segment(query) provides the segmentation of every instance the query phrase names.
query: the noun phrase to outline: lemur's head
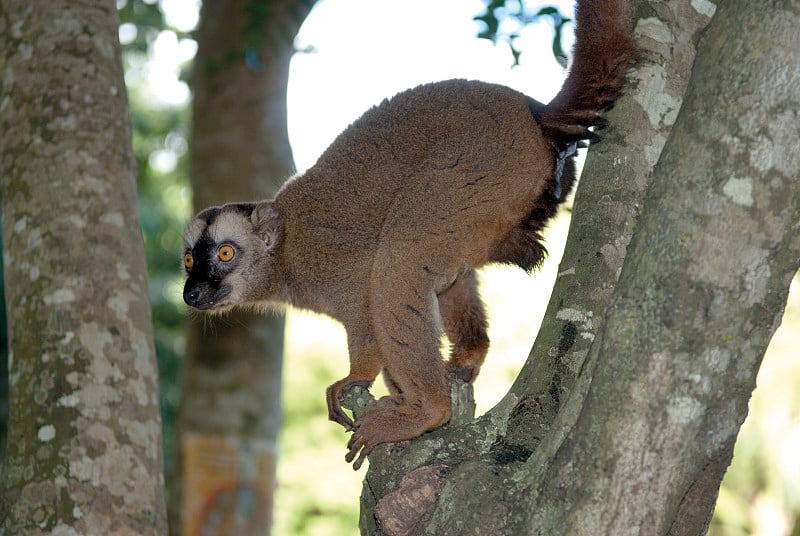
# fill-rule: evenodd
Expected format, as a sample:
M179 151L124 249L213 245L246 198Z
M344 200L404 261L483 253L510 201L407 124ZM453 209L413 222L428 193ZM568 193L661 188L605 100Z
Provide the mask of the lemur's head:
M220 312L235 306L261 303L269 300L272 289L272 261L281 236L281 219L270 201L255 203L233 203L203 210L188 224L183 236L184 253L183 264L187 277L183 293L184 301L190 306L201 311Z

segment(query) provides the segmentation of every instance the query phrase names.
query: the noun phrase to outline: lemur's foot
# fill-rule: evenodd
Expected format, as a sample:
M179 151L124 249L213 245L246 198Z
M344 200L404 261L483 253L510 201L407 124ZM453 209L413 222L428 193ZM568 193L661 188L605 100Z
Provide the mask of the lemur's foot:
M388 395L378 400L375 405L353 424L353 435L347 444L348 452L345 458L347 462L353 462L353 469L358 470L365 459L378 444L387 443L412 439L447 422L450 417L450 405L449 396L438 403L427 400L412 404Z

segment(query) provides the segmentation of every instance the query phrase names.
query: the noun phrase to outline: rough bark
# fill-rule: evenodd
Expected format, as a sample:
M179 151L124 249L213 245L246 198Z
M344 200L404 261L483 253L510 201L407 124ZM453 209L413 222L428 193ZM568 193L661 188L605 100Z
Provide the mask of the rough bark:
M0 2L0 62L3 66L0 99L0 137L5 285L10 337L10 412L8 454L0 485L0 532L7 534L165 534L167 529L163 485L158 387L143 249L136 207L135 160L132 151L130 119L120 56L117 13L114 3L64 0L15 0Z
M602 144L592 149L580 184L567 248L544 324L527 364L506 399L474 424L436 431L405 445L388 446L373 454L362 497L362 534L704 534L753 387L761 357L780 318L800 254L798 231L800 153L793 143L798 133L800 42L797 33L798 3L731 0L721 5L691 67L700 31L715 11L712 3L689 1L636 3L636 35L643 54L633 73L628 93L611 115L612 128ZM693 75L683 104L683 89L690 67Z
M730 1L721 5L702 43L685 102L658 166L603 329L586 365L591 382L579 411L565 411L564 425L571 418L569 434L546 469L545 484L540 490L542 512L551 510L556 496L570 505L575 533L588 533L593 526L611 532L624 530L663 534L703 534L710 519L720 482L730 460L736 435L744 419L760 361L774 330L779 325L792 277L797 270L800 247L798 228L800 154L793 145L800 130L797 110L800 99L798 80L800 38L795 29L800 3ZM539 519L546 532L556 518L546 513ZM568 481L576 485L555 494L557 482Z
M564 399L571 390L591 345L604 322L605 311L615 287L650 184L654 166L677 117L691 72L699 36L710 20L710 15L696 10L687 0L640 3L634 31L640 54L636 67L630 74L629 89L611 113L612 128L603 133L603 141L589 151L574 204L570 229L557 280L541 327L528 359L507 396L508 407L520 429L533 425L533 433L504 440L530 451L535 448L550 426Z
M294 36L311 7L313 0L254 1L250 0L206 0L203 4L197 37L199 46L192 78L194 95L190 166L196 209L231 201L255 200L270 197L294 169L286 122L286 89ZM216 484L242 486L258 483L261 506L243 520L247 527L238 526L238 534L269 531L276 456L276 442L281 419L280 388L284 322L282 316L237 312L221 318L193 317L189 329L189 345L183 371L181 407L178 420L180 453L178 467L182 466L191 443L212 446L218 441L227 441L239 451L238 457ZM180 487L170 501L172 532L177 534L183 517L183 528L202 525L206 521L190 518L185 501L181 515ZM216 513L225 516L236 514L237 503ZM191 473L205 470L198 467L183 467L183 480ZM257 471L243 471L248 464L258 466Z

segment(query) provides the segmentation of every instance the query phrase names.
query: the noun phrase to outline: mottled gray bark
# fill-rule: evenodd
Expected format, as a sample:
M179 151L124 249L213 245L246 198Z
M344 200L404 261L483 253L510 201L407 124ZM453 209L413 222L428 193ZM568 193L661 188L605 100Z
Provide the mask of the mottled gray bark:
M271 196L294 170L286 123L286 91L290 58L294 54L293 40L314 0L255 1L251 0L205 0L197 36L199 46L192 78L194 97L191 137L191 175L196 209L232 201L257 200ZM259 464L258 474L234 473L224 476L245 485L270 480L263 488L265 515L263 510L241 521L249 528L238 527L238 533L264 533L269 530L277 439L281 418L280 397L284 316L237 312L218 317L191 316L187 360L183 367L182 398L179 413L179 469L183 467L183 474L204 469L183 466L190 438L199 438L200 442L226 439L241 446L239 465ZM174 534L190 512L180 513L180 488L176 488L170 508ZM235 514L237 506L234 501L222 515Z
M545 321L527 364L505 400L472 425L435 431L404 446L383 447L372 455L362 498L362 534L701 534L705 532L764 350L781 317L790 282L800 260L800 152L796 145L800 99L800 37L797 33L799 3L732 0L719 5L689 0L665 2L636 2L636 34L642 53L627 93L611 114L612 129L590 153L578 192L568 244ZM713 14L705 39L699 40L700 32ZM682 94L692 68L685 103Z
M506 443L528 450L534 449L549 428L563 400L570 392L591 346L605 319L605 312L617 281L650 184L654 167L681 107L696 53L696 42L710 20L710 13L697 11L688 0L672 0L668 2L640 2L638 13L651 9L654 13L638 17L634 31L640 54L636 67L630 74L629 88L610 115L612 127L603 134L603 142L591 148L575 198L570 229L557 280L541 327L528 359L506 398L519 429L534 429L518 438L506 438Z
M117 34L118 22L115 3L62 0L16 0L0 2L0 80L0 142L5 284L10 337L10 412L8 454L0 485L0 532L7 534L166 534L167 527L164 501L156 360L153 345L143 248L136 208L135 161L132 151L129 115Z

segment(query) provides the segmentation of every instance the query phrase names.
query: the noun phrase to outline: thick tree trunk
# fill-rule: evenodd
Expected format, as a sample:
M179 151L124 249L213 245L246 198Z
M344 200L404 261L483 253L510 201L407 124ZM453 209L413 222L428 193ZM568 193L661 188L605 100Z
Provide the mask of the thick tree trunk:
M789 286L800 259L800 152L797 148L800 57L798 3L730 0L721 5L702 42L683 106L681 80L687 80L697 34L715 10L706 2L638 2L636 33L643 54L631 77L639 80L610 116L614 127L590 154L576 200L572 229L547 317L528 363L507 397L486 416L471 425L432 432L404 447L385 447L373 453L362 497L362 533L394 534L702 534L706 529L764 350L781 317Z
M117 12L113 2L78 2L67 0L13 0L0 3L0 62L3 66L0 100L0 136L5 285L10 337L10 412L8 453L1 484L0 532L4 534L165 534L167 530L164 504L157 371L152 335L143 248L136 208L135 161L132 151L129 114L120 56Z
M721 5L702 43L683 107L658 164L602 333L592 348L586 367L591 382L579 411L575 411L570 433L548 466L538 504L542 512L554 504L557 494L576 524L591 520L611 533L636 528L656 534L698 534L707 530L721 480L730 462L736 435L747 413L747 405L764 351L782 316L790 283L800 260L800 182L800 154L795 143L800 132L797 109L800 104L800 39L795 26L800 20L800 3L729 1ZM566 496L554 493L557 480L574 482ZM533 522L555 527L556 517L546 514ZM575 527L575 533L590 533L560 519L559 526Z
M229 529L238 534L263 534L269 531L275 473L277 435L281 417L280 396L284 317L238 312L219 318L194 317L190 325L187 358L183 371L182 399L178 422L182 490L178 488L170 503L173 534L193 534L201 528L210 533ZM294 36L311 7L313 0L254 1L250 0L208 0L203 3L198 37L199 47L192 79L194 95L191 160L191 175L196 209L225 202L262 199L273 194L294 169L286 122L286 89ZM220 522L207 515L211 511Z

